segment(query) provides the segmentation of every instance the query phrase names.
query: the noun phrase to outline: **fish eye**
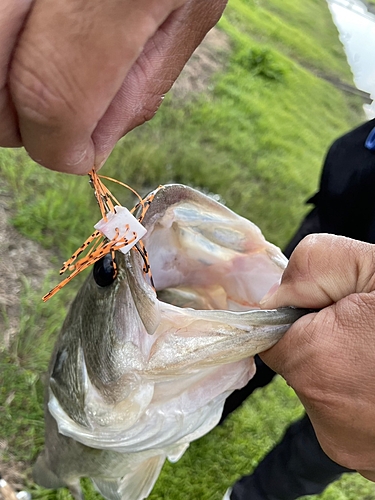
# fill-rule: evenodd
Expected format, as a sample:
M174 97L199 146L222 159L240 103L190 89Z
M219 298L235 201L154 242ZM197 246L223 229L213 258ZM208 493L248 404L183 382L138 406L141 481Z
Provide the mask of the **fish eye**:
M111 253L108 253L98 261L94 264L93 271L93 276L95 281L98 286L102 287L106 287L110 285L115 281L117 273L116 270L116 265L112 257Z

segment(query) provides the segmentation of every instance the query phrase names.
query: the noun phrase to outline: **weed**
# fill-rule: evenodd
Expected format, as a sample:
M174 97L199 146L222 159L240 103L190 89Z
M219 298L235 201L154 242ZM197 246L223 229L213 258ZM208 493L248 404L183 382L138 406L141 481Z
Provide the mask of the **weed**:
M234 61L251 74L255 76L259 76L271 80L282 81L283 77L287 70L283 64L279 62L279 59L271 49L264 47L254 47L249 50L243 51L239 51L236 55Z

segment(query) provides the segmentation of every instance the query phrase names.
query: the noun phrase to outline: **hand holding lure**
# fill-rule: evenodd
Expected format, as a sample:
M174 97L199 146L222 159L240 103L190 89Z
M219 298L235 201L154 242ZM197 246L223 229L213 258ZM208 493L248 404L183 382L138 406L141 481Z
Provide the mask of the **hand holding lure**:
M141 223L155 195L163 186L159 187L143 199L136 191L126 184L106 176L99 176L93 168L89 175L92 186L103 218L94 226L96 229L63 265L60 271L60 276L68 270L72 273L42 298L45 303L63 287L82 271L99 260L108 253L112 254L115 276L117 272L114 256L116 251L127 253L133 246L141 253L144 263L144 272L151 274L146 250L140 239L145 235L146 230ZM100 179L105 179L121 185L132 191L139 200L136 206L130 211L123 207ZM136 218L132 214L136 212L141 207L140 215ZM91 246L87 253L79 259L77 258ZM151 283L152 278L150 274Z

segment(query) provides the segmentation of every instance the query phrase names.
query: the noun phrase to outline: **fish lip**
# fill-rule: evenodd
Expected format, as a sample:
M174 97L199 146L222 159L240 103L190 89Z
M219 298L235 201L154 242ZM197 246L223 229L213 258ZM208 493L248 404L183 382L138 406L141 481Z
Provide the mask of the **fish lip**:
M119 267L121 271L120 283L125 295L120 294L123 300L122 305L126 307L130 292L131 298L145 329L148 334L153 335L161 322L161 314L159 302L154 288L147 278L147 274L143 271L143 261L139 250L134 248L126 254L121 254Z
M225 212L232 212L229 208L198 190L182 184L176 183L172 183L170 184L166 184L152 191L150 194L155 193L155 195L146 212L143 219L142 223L149 232L151 226L153 226L158 218L160 218L160 214L166 211L165 207L169 208L184 201L200 202L201 197L205 197L205 203L211 205L216 211L221 209ZM140 209L137 209L136 216L140 215Z

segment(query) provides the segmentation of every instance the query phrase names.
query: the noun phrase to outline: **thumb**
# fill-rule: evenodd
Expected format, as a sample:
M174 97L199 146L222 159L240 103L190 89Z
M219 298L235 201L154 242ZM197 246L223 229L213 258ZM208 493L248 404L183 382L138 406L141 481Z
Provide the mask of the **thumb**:
M328 306L353 293L369 292L375 289L375 245L365 243L345 237L325 234L313 234L303 239L293 252L287 267L284 272L280 286L270 294L265 297L261 303L262 308L271 309L287 306L291 306L318 309Z

